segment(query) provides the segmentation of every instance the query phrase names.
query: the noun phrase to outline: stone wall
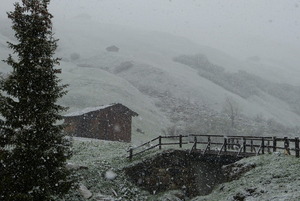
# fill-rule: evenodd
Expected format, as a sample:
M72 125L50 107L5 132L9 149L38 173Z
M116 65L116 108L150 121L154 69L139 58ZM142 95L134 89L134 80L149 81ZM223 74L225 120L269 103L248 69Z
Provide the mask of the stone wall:
M144 161L126 168L125 169L126 173L132 181L142 188L149 191L150 193L155 194L170 190L180 190L188 197L194 197L198 195L205 195L210 193L215 186L225 181L225 178L222 170L222 166L234 161L222 158L210 157L204 157L198 154L190 154L189 151L179 150L172 150L163 152L150 159L144 160Z

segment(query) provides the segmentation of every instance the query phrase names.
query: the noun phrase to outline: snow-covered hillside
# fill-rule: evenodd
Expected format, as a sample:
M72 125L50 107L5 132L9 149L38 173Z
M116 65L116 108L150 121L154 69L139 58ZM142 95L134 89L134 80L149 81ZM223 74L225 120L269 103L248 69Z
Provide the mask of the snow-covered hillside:
M219 111L222 107L226 97L232 97L237 100L244 113L254 116L258 114L262 114L268 118L273 118L281 122L292 125L297 124L300 118L290 110L289 106L283 102L273 97L252 97L246 100L228 91L206 79L198 76L195 72L195 70L174 62L173 58L182 54L192 54L201 53L205 55L211 62L224 67L229 71L236 71L245 68L245 62L241 62L230 57L223 53L212 48L200 46L184 38L177 37L169 34L139 30L127 27L95 23L87 18L79 17L72 20L65 22L56 23L56 35L60 40L60 50L58 55L70 60L69 64L76 65L76 69L83 68L81 76L85 75L90 76L89 70L98 71L105 70L111 75L127 81L131 86L137 89L142 93L147 95L151 94L151 101L155 103L153 96L164 93L172 94L175 98L188 99L189 101L207 105ZM111 45L115 45L120 48L120 52L108 52L104 49ZM70 56L75 53L79 55L79 59L71 61ZM267 76L262 69L262 76ZM268 79L272 79L272 73ZM121 85L123 89L127 85Z
M226 89L203 77L199 76L197 70L173 61L173 58L182 55L204 54L211 63L224 67L229 72L236 72L242 69L257 74L261 73L265 78L273 81L283 73L278 67L276 72L269 73L265 70L276 66L270 63L266 66L262 64L256 64L252 61L239 61L215 49L196 44L184 38L175 36L165 33L153 32L121 26L97 23L84 16L79 16L65 21L54 22L55 37L60 39L57 56L62 58L61 64L62 72L61 77L63 82L69 84L68 93L60 102L65 105L70 107L69 113L84 108L120 102L138 113L139 117L134 118L133 125L133 143L139 143L163 133L166 128L172 125L165 111L159 105L162 99L182 100L192 104L205 105L213 110L221 111L225 101L228 96L237 102L243 113L251 116L262 115L267 118L271 118L288 125L297 125L300 121L300 117L290 108L288 104L272 96L254 96L246 99ZM5 40L11 40L12 32L8 31L8 23L3 23L4 29L0 29L0 58L5 59L10 51L6 47ZM296 78L300 73L292 70L284 69L285 75L291 75L290 83L295 83ZM109 52L105 49L113 44L119 48L119 52ZM9 68L6 64L1 63L1 72L7 72ZM283 81L279 78L278 82Z

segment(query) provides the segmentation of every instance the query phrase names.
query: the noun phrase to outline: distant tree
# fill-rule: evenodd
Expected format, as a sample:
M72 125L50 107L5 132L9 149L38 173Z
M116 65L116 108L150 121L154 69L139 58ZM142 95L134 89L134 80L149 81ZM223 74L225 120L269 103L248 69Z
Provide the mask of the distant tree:
M53 67L59 64L59 58L54 58L54 54L57 47L57 40L53 39L52 28L51 15L48 11L48 6L51 0L22 0L21 3L14 3L15 10L7 14L12 21L16 39L18 40L18 44L8 43L9 47L13 50L15 56L10 55L5 62L12 67L11 73L7 76L2 78L0 82L0 116L3 120L0 126L0 201L21 201L25 200L36 201L41 201L54 200L53 196L58 196L63 194L69 190L71 183L69 179L69 173L65 166L66 161L71 155L69 142L62 133L62 125L56 123L62 118L60 112L67 109L55 103L66 93L65 89L66 85L59 85L60 81L56 74L60 71Z
M235 127L236 119L240 114L241 112L241 110L237 102L232 98L226 98L225 103L223 107L223 112L230 118L230 122L231 128L233 128Z

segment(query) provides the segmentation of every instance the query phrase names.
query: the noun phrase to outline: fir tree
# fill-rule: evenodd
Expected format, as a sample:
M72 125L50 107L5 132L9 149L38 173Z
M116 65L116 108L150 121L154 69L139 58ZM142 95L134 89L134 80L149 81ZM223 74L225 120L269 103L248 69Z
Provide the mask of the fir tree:
M15 44L8 42L8 46L12 49L14 54L9 56L5 62L12 67L11 73L6 76L2 76L0 83L0 116L3 120L0 125L0 200L19 201L23 200L40 201L53 200L53 196L57 196L62 195L69 190L71 183L69 179L69 173L65 167L66 160L70 157L70 145L68 141L62 133L63 125L56 123L62 118L60 114L65 108L57 104L56 101L66 93L65 89L66 85L59 84L61 80L57 76L58 70L53 67L59 64L59 59L53 56L57 47L57 40L53 38L52 28L52 24L51 20L53 16L48 12L48 6L51 0L22 0L21 3L14 3L15 10L8 13L8 18L12 20L12 28L15 32L15 36L18 42Z

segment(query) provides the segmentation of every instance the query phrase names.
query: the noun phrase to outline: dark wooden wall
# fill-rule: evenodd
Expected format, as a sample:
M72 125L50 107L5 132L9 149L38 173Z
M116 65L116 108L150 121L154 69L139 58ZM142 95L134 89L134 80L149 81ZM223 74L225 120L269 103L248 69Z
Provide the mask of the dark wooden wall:
M91 112L78 116L65 117L65 122L67 125L65 129L66 133L77 137L81 137L94 138L98 139L116 141L131 142L131 130L132 118L131 114L123 111L121 107L117 106L115 107L111 107L96 111Z

